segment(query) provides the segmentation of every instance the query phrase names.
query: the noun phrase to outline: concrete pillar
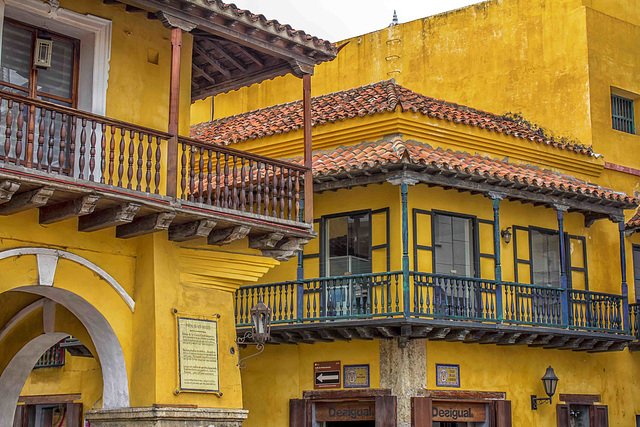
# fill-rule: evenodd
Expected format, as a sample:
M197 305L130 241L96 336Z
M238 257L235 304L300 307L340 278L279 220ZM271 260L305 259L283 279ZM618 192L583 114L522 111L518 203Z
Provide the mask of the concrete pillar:
M427 387L426 352L426 339L408 340L401 348L397 340L380 340L380 388L386 388L391 389L393 394L397 397L397 405L398 427L411 427L411 397L416 396Z

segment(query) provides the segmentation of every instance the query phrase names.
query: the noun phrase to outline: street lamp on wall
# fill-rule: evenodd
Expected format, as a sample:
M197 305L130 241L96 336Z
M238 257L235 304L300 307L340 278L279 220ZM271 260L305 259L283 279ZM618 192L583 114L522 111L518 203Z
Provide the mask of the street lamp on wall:
M502 237L506 244L509 244L511 240L512 236L511 227L507 227L507 228L501 231L501 237Z
M539 398L535 395L531 395L531 404L532 410L538 410L538 403L544 403L548 402L550 405L552 402L552 397L555 393L557 386L559 380L551 366L549 366L546 371L544 376L542 378L543 385L548 398Z
M243 337L237 339L237 344L242 345L248 343L255 343L256 345L257 352L241 359L239 357L238 365L240 369L245 369L247 366L246 359L256 356L264 351L264 345L270 338L271 314L271 309L260 300L256 305L252 307L250 311L251 327L251 331L247 331Z

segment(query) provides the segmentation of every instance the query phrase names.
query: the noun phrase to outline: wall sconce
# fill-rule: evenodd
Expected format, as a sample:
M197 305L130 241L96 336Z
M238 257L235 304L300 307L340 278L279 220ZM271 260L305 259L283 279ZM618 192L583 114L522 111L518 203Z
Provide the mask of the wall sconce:
M264 351L264 345L270 338L271 314L271 309L260 300L256 305L252 307L250 311L251 325L251 331L246 332L244 336L237 339L237 344L241 345L247 342L255 343L256 345L257 352L238 360L238 365L240 369L245 369L247 366L246 359L256 356Z
M33 68L39 70L48 70L51 66L53 46L53 41L46 31L40 31L36 39L36 44L34 54L34 59Z
M548 398L539 398L535 395L531 395L531 410L538 410L538 403L543 403L548 402L550 405L552 402L552 397L555 393L557 385L559 379L555 374L553 369L550 365L546 371L545 375L541 378Z
M501 236L507 245L508 244L509 244L511 240L512 236L512 232L510 231L511 227L507 227L507 228L501 231Z

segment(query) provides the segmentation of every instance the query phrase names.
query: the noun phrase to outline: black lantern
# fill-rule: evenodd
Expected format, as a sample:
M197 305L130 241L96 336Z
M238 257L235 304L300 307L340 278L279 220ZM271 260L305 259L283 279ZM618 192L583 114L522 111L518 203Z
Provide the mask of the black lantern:
M262 346L270 337L271 309L261 301L252 307L250 312L252 328L252 338L255 343Z
M546 371L544 376L542 378L543 385L548 398L538 398L534 395L531 396L531 400L532 410L537 410L538 403L543 403L548 402L550 405L552 402L552 396L556 393L557 384L559 380L551 366L549 366Z
M507 228L501 231L501 235L504 240L506 244L509 244L511 240L512 236L512 232L510 231L511 227L507 227Z

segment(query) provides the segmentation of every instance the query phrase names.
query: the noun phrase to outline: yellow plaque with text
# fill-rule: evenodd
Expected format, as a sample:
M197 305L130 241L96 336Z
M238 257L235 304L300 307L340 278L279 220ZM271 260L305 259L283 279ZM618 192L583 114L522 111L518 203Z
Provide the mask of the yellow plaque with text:
M218 350L217 333L217 322L212 320L177 317L178 335L179 383L179 391L206 392L219 392Z

